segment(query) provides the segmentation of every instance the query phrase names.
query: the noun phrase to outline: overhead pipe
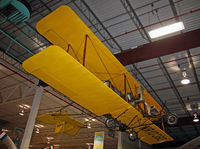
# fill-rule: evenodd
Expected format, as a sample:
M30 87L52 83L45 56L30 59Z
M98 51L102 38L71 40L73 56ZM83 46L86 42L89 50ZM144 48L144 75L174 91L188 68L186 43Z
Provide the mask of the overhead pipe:
M147 25L133 30L131 30L127 32L111 37L113 38L108 38L108 39L101 41L103 42L117 38L118 38L125 35L138 31L142 29L144 29L148 27L155 26L153 25L161 24L161 23L169 21L180 17L194 13L200 11L200 7L199 9L192 10L188 12L181 14L177 16L172 17L167 19L165 19L161 21Z
M34 53L32 52L27 48L20 43L15 39L1 29L0 28L0 32L9 38L9 39L17 44L24 49L29 53L32 55L34 55Z

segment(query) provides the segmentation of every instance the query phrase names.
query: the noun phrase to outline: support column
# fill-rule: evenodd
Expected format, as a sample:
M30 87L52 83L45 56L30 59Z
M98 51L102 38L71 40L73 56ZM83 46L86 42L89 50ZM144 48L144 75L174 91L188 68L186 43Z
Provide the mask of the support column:
M20 148L21 149L28 149L29 147L30 141L32 136L33 128L34 130L35 119L37 115L41 99L43 92L43 87L41 86L39 86L36 91L33 101L31 110L29 116L26 126L24 134Z
M117 149L122 149L122 132L119 131L118 134L118 145Z

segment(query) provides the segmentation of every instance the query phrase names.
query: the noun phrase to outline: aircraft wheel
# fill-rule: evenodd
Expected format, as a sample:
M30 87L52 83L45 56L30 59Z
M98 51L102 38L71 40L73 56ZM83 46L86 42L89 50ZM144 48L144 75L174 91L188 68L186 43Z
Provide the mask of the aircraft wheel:
M136 131L135 133L134 129L128 136L129 140L132 141L136 141L138 139L138 135Z
M107 128L112 128L113 130L116 126L116 123L114 119L112 118L108 118L105 123L105 124Z
M170 125L175 125L177 123L178 119L177 115L175 114L170 114L167 118L167 123Z

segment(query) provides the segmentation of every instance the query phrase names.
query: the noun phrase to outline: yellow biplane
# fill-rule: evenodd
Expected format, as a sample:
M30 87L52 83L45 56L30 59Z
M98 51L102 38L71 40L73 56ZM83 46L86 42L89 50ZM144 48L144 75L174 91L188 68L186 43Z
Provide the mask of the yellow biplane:
M37 23L37 28L38 32L51 42L53 45L47 48L23 62L23 67L25 70L65 95L75 102L98 116L105 116L109 119L106 122L106 126L111 130L115 129L117 125L121 131L125 131L132 134L134 133L141 140L149 144L155 144L173 140L173 139L153 123L154 117L164 115L165 113L162 108L152 97L147 91L143 89L140 85L125 68L96 36L68 6L61 6Z

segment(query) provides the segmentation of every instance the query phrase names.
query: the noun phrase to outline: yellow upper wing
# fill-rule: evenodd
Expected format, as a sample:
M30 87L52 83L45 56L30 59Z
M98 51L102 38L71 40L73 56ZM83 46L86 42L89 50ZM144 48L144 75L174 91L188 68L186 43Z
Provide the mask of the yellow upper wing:
M84 59L83 57L86 35L88 36L85 55L85 67L97 77L103 81L110 80L113 86L117 89L124 94L126 89L126 93L131 91L135 95L139 93L138 88L140 85L131 75L125 68L114 56L106 47L96 36L84 23L73 11L70 7L66 6L62 6L57 9L41 20L37 24L37 31L41 34L46 38L52 43L61 47L67 51L72 56L78 61L82 64ZM154 106L159 110L163 109L161 107L146 91L144 91L146 102L149 106ZM126 86L125 88L124 81L124 75L126 75Z
M149 120L143 117L141 113L139 112L125 101L118 95L108 87L93 74L84 67L70 55L65 51L61 48L57 46L51 46L46 49L42 51L28 59L23 63L23 68L27 71L54 88L70 98L71 99L78 104L94 113L99 116L106 114L110 114L119 121L135 129L138 133L141 140L149 144L154 144L174 140L155 125ZM147 127L141 125L149 125Z

